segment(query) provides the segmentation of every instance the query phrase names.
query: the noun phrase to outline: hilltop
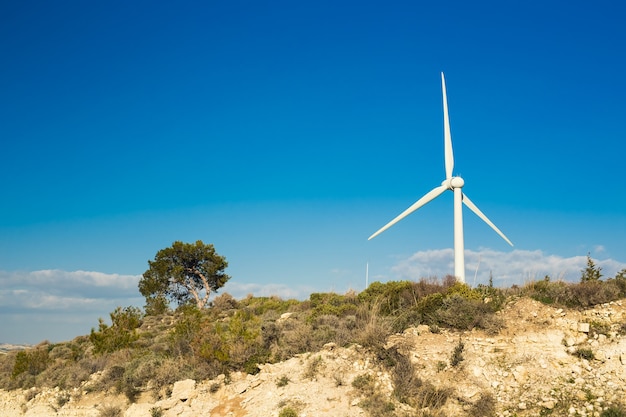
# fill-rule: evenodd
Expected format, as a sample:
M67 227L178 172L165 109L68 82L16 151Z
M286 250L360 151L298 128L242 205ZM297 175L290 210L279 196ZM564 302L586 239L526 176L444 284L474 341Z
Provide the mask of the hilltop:
M205 328L220 322L240 335L240 339L225 333L226 327L212 327L214 334L205 333L201 340L211 340L210 345L194 342L194 331L189 312L143 318L137 337L127 348L94 355L94 344L86 335L66 345L40 345L32 351L49 351L54 361L66 364L63 385L51 374L62 372L49 364L30 382L57 381L45 387L35 384L0 392L0 414L4 416L128 417L151 416L302 416L436 416L625 416L626 380L626 298L585 306L567 307L574 299L565 297L565 293L598 297L607 294L607 283L589 286L542 281L524 289L504 291L486 287L471 289L460 284L438 284L437 292L418 294L419 283L381 283L358 295L313 294L308 302L285 301L274 298L235 300L222 296L213 307L214 313L195 316ZM79 345L86 349L75 362L88 360L94 371L70 384L70 358ZM257 337L269 347L265 356L251 348ZM228 364L220 368L180 372L184 364L209 367ZM174 336L184 331L188 337L186 346ZM172 353L173 343L180 348L176 361ZM258 323L259 334L254 333L252 323Z

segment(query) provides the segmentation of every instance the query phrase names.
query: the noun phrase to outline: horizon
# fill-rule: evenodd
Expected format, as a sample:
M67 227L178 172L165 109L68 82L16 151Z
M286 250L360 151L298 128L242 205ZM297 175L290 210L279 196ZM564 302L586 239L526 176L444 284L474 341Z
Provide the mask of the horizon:
M455 169L465 180L464 192L514 244L513 249L468 209L464 209L466 282L471 285L485 284L492 273L495 284L509 286L545 276L577 282L589 253L607 279L626 266L626 197L619 187L625 144L626 57L618 52L626 39L625 5L609 3L502 4L497 2L383 5L375 2L239 4L162 3L52 4L28 1L4 5L0 18L0 50L7 64L0 68L0 133L4 144L0 214L0 343L15 343L65 340L86 333L118 306L144 306L136 283L157 252L177 241L210 243L230 262L226 271L232 278L222 290L238 297L249 293L293 298L316 292L363 290L367 264L370 282L452 275L452 194L446 192L369 242L369 236L445 179L441 72L445 73Z

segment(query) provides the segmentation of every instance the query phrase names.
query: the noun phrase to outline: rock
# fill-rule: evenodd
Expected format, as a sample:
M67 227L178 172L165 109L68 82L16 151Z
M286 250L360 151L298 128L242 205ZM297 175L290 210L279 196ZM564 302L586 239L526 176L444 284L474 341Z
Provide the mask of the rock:
M277 321L277 323L280 323L285 321L289 319L293 314L292 312L288 312L281 314L280 318Z
M419 335L426 334L430 333L430 327L427 325L418 325L416 328L418 336Z
M585 323L579 322L577 326L577 331L580 332L585 333L589 333L590 329L590 327L589 323Z
M49 405L45 404L37 404L29 408L24 415L24 417L39 417L56 415L56 410Z
M196 384L196 380L188 379L187 380L179 381L175 383L172 391L171 398L175 400L185 401L196 396L195 388Z
M147 403L140 404L131 404L129 408L124 412L124 417L143 417L151 415L151 409L155 408L155 405Z
M513 372L514 379L520 384L522 384L526 382L528 374L528 372L524 366L518 365Z

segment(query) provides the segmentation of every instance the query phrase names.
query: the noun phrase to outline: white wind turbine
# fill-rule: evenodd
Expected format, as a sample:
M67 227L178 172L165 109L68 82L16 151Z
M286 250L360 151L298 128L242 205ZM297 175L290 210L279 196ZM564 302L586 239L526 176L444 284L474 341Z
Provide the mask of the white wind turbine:
M443 72L441 72L443 100L444 124L444 141L445 163L446 179L437 187L431 190L407 209L391 221L368 238L370 240L389 228L402 219L434 199L447 190L454 191L454 251L455 273L456 278L461 282L465 282L464 241L463 233L462 202L468 207L479 217L485 222L508 243L513 246L511 242L478 208L461 190L464 185L464 180L458 176L452 176L454 161L451 138L449 121L445 80Z

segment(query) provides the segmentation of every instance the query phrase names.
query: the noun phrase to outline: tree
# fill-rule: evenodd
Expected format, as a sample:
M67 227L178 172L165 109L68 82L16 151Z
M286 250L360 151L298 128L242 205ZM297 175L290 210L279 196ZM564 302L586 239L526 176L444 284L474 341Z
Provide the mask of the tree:
M602 268L601 267L597 267L592 259L588 253L587 258L587 264L586 268L582 270L581 282L599 281L602 276L600 272Z
M161 309L169 301L174 301L181 305L194 301L200 310L207 304L211 291L217 291L231 278L223 272L228 265L225 258L217 254L212 244L204 244L200 239L193 244L176 241L170 247L160 250L156 255L153 261L148 261L150 267L143 275L139 282L139 289L147 302L146 311Z

